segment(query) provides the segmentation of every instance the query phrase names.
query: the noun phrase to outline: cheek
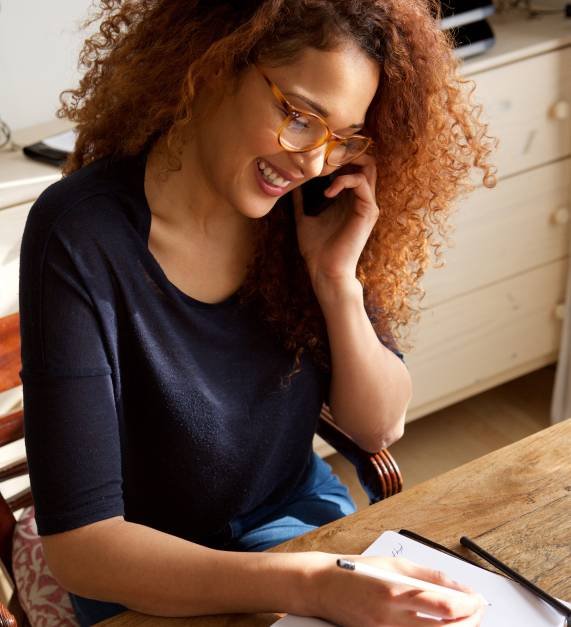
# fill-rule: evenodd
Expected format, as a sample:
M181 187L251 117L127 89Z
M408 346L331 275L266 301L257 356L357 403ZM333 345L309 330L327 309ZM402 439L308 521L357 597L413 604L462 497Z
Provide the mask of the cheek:
M258 129L255 142L252 142L252 153L254 157L268 157L283 152L283 148L279 144L277 140L277 136L274 130L265 128L267 129Z
M276 113L269 107L267 102L252 102L251 98L247 103L240 105L235 111L235 129L242 147L241 154L245 151L253 158L274 154L281 150L277 138L276 132L279 126L280 120L279 115L272 115Z

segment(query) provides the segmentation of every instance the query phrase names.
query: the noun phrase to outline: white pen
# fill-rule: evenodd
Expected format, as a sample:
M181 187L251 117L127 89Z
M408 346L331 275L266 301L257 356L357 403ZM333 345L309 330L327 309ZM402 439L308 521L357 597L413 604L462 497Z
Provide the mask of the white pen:
M429 591L452 594L466 594L464 592L419 579L414 578L392 571L382 569L358 562L344 559L337 559L336 563L340 568L355 572L384 582L404 585L425 591ZM492 605L482 597L486 605Z

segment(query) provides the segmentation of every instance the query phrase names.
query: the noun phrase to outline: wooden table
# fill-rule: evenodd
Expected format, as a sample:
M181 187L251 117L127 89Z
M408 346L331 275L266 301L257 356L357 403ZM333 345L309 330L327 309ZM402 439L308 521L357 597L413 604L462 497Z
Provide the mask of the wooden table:
M469 536L554 596L571 601L571 418L563 422L439 476L378 504L272 549L287 552L316 550L349 554L362 553L384 530L408 528L475 559L457 542L462 534ZM266 627L277 619L279 615L230 615L211 617L166 619L128 612L99 624L107 626L122 627L140 625L166 627L194 626L209 627Z

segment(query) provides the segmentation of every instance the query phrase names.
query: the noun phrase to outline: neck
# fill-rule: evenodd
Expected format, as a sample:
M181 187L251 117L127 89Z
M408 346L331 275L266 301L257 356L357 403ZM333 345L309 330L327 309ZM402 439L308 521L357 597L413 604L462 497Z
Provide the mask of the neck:
M194 239L199 238L213 245L222 247L228 250L238 247L243 248L244 244L251 241L253 230L253 220L240 213L222 199L209 183L209 178L205 172L197 155L196 147L190 139L186 142L180 155L181 169L174 171L167 169L166 141L161 138L150 151L146 164L144 190L153 218L165 228L176 230L180 235L185 234Z

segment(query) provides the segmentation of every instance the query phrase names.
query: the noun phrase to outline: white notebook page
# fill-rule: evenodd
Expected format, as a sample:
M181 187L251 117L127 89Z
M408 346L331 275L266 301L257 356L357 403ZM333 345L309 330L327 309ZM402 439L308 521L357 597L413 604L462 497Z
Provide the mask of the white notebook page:
M472 588L483 595L490 604L486 611L480 627L564 627L565 623L564 617L519 584L499 575L487 571L392 531L386 531L362 554L369 556L402 557L424 566L443 571L450 577ZM315 627L332 625L324 620L289 615L274 624L283 627ZM441 622L435 619L435 626Z

